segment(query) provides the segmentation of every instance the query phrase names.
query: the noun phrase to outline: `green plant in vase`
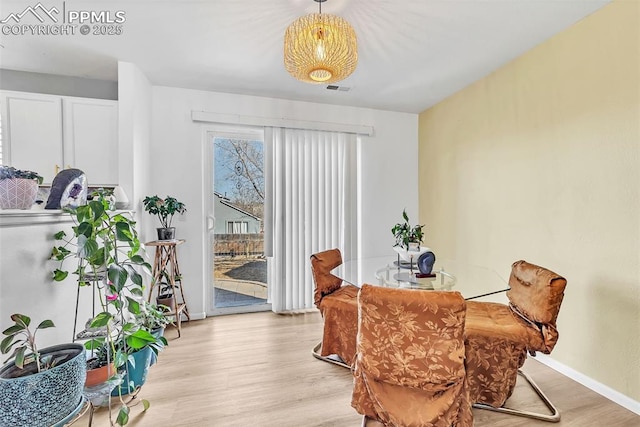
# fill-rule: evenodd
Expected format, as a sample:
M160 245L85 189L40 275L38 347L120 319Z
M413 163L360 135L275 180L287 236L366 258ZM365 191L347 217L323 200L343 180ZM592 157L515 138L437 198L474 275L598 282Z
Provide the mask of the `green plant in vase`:
M32 171L24 170L20 170L10 166L6 166L2 165L0 168L0 180L9 179L28 179L37 181L38 185L43 183L43 177L37 173Z
M89 328L105 331L101 335L92 338L85 342L85 348L99 353L106 351L108 355L107 360L113 360L117 368L125 373L125 378L129 378L129 370L136 352L148 349L156 353L167 344L164 337L155 337L135 318L140 315L144 289L143 273L150 277L151 268L145 257L135 226L136 222L126 213L116 213L110 210L110 200L104 192L98 192L86 205L65 209L71 216L74 222L71 237L64 230L55 234L55 239L62 242L52 249L51 258L60 262L60 266L53 271L53 281L64 281L69 275L69 271L64 268L65 261L71 258L77 261L77 267L73 272L77 277L77 286L92 286L98 297L101 311L93 316ZM128 420L129 409L122 399L122 395L131 392L132 388L129 384L125 384L125 389L117 388L122 403L116 422L124 426ZM148 402L142 401L146 410Z
M405 222L396 224L392 227L391 231L396 240L395 246L398 246L408 251L414 250L418 251L423 240L423 225L416 225L412 227L409 222L409 217L404 209L402 215Z
M145 210L152 215L156 215L160 222L162 228L158 228L158 240L172 240L175 236L175 229L172 225L172 221L175 214L184 214L186 211L186 205L170 195L163 199L156 195L144 197L143 203Z
M148 331L155 332L166 327L171 321L165 316L163 307L144 301L139 314L136 317L137 322Z
M43 177L36 172L25 170L20 170L10 166L0 165L0 209L30 209L36 200L39 186L43 181Z

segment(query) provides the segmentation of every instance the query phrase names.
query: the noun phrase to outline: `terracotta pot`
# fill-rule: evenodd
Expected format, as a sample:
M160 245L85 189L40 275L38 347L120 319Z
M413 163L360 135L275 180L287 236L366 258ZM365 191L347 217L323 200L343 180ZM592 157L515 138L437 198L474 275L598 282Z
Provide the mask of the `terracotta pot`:
M25 210L31 208L35 201L37 196L39 186L37 181L32 179L14 178L9 179L4 179L0 180L0 208L5 209L20 209Z
M112 361L110 364L105 366L101 367L95 369L87 370L87 374L85 383L85 387L92 387L96 385L101 384L107 381L116 372L115 365Z

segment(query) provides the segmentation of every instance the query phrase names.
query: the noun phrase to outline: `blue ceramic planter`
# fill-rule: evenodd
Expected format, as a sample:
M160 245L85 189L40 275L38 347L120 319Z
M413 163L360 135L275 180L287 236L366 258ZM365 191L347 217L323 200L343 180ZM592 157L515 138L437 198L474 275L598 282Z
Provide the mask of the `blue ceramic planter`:
M113 396L126 395L133 392L145 383L151 360L151 356L153 352L150 347L146 347L130 355L134 358L135 366L133 366L128 360L127 362L128 374L126 371L121 385L115 388L111 394ZM133 381L133 386L129 383Z
M154 337L158 339L164 335L165 328L163 327L161 328L157 328L151 331L151 333ZM152 350L151 354L150 365L151 366L153 366L157 361L158 355ZM160 345L159 351L163 350L164 349L164 345Z
M64 344L45 348L39 352L43 355L51 355L65 358L56 367L41 372L16 378L10 378L16 371L13 360L6 364L0 370L0 426L7 427L27 426L32 427L48 427L54 425L63 420L75 410L82 401L82 395L86 374L86 360L84 348L79 344Z

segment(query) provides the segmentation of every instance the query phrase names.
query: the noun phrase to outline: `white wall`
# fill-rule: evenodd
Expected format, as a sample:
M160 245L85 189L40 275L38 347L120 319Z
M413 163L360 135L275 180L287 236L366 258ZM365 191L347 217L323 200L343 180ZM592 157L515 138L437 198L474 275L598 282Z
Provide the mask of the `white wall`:
M220 113L374 126L373 137L363 137L361 147L361 216L362 256L389 255L393 241L389 228L401 218L402 209L406 207L410 215L417 219L418 205L417 194L417 121L418 115L340 106L164 87L153 87L152 116L151 174L150 194L171 195L186 203L187 213L174 219L178 238L186 239L187 243L177 248L187 301L192 316L203 317L208 308L205 298L210 273L205 268L205 257L209 255L206 242L203 179L206 161L204 157L203 124L191 121L191 110Z
M4 69L0 69L0 90L7 90L57 95L70 96L116 100L118 99L118 82L69 76L65 76Z
M7 225L11 223L17 224L20 220L13 220L5 216L0 219L0 331L14 324L10 319L11 314L18 313L31 317L33 326L38 325L42 320L51 319L57 327L38 332L37 345L42 348L51 345L72 342L77 288L76 276L71 273L78 266L73 258L64 263L64 269L70 271L69 277L64 282L53 282L52 277L53 270L59 267L59 262L48 260L54 243L53 235L63 229L68 235L72 235L71 227L73 224L68 214L61 213L48 215L42 218L48 223L33 223L33 218L22 219L30 222L23 225ZM85 322L91 317L91 288L82 288L80 294L78 325L77 331L83 331ZM7 356L2 355L0 359L3 363Z

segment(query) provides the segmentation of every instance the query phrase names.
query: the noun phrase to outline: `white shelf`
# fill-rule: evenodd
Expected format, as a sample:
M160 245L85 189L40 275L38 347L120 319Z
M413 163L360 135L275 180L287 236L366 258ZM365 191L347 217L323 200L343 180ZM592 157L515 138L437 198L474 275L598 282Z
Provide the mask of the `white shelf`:
M70 214L62 210L48 210L36 208L29 210L17 210L19 209L0 210L0 227L11 227L38 224L47 224L71 222L72 218ZM128 210L116 210L117 213L129 213L133 215L134 211Z

